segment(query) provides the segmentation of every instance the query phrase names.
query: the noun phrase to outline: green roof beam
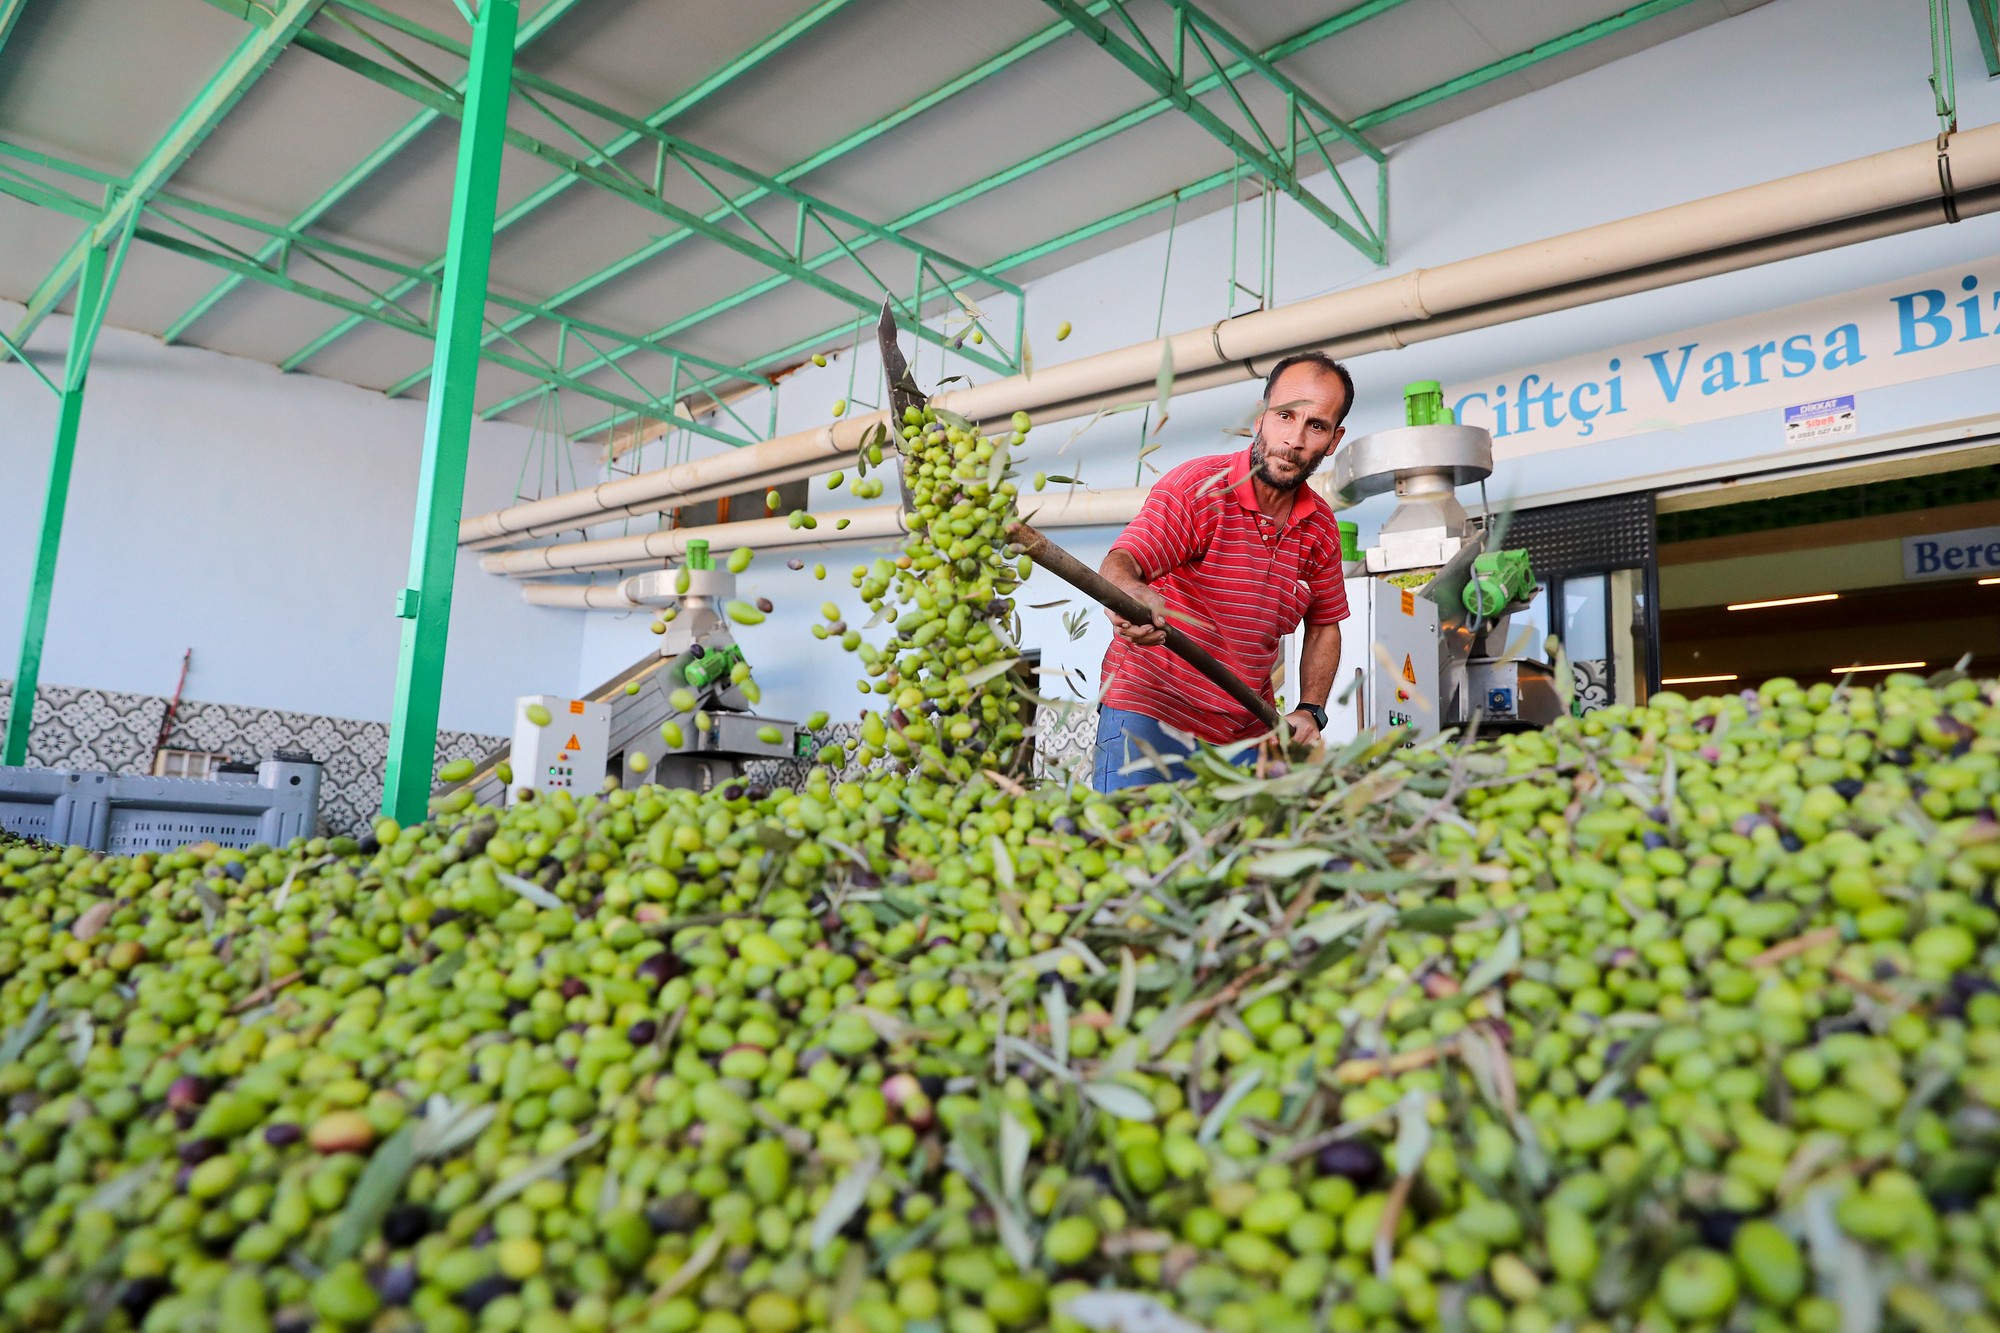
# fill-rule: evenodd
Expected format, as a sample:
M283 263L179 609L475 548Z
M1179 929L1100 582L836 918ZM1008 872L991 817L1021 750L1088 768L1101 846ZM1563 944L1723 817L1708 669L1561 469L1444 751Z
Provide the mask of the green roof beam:
M854 132L776 175L778 180L789 183L877 139L925 111L988 78L1072 31L1066 23L1055 23L911 102L908 106ZM547 299L546 304L555 308L581 296L696 235L692 229L682 228L663 236ZM755 188L732 201L732 206L745 209L767 194ZM489 418L532 396L533 390L483 412ZM391 393L400 392L421 381L427 372L419 372L392 386ZM753 287L756 295L782 283L765 280ZM730 212L726 207L707 214L710 221L720 221ZM1091 0L1093 13L1109 8L1111 0ZM1404 0L1371 0L1371 3L1393 5Z
M1302 184L1295 152L1279 153L1253 142L1198 98L1185 76L1185 47L1190 35L1257 134L1269 143L1274 140L1235 91L1234 82L1201 39L1200 32L1219 33L1223 30L1185 0L1169 0L1177 15L1188 20L1175 22L1176 49L1171 59L1153 50L1149 44L1133 45L1075 0L1043 0L1052 9L1229 150L1374 263L1386 262L1386 223L1380 212L1373 223L1348 192L1337 169L1331 173L1354 213L1351 220ZM1335 134L1360 146L1380 171L1386 169L1384 156L1353 129L1328 112L1266 61L1242 61L1247 70L1264 76L1285 95L1287 127L1282 133L1285 145L1295 144L1298 123L1318 124L1315 141L1323 134ZM1139 31L1124 7L1127 0L1117 0L1116 11L1136 35ZM1246 55L1255 55L1232 38L1231 42Z
M886 223L888 231L910 228L1176 108L1173 99L1160 98ZM1282 60L1401 5L1408 0L1368 0L1281 41L1260 53L1266 62ZM767 278L654 330L656 337L668 338L784 285L783 278ZM654 242L547 300L556 307L662 252L691 233L678 233ZM866 143L878 131L872 128L839 143L783 174L802 174ZM1057 23L995 59L1010 63L1073 31L1067 23ZM998 71L984 67L965 79L957 80L918 104L932 103ZM482 414L489 419L523 403L543 390L530 388L486 408ZM1189 85L1189 94L1200 97L1224 84L1221 75L1210 74ZM795 344L807 352L854 327L845 323L823 336L822 343ZM1228 70L1230 77L1240 77L1251 68L1246 62ZM1112 0L1101 0L1090 7L1095 12L1110 9ZM837 257L829 252L806 262L824 264ZM776 357L764 356L755 363L763 367L779 363ZM998 265L988 264L986 271L1006 271Z
M821 0L816 5L657 110L647 121L656 125L669 122L758 65L856 0ZM495 218L495 234L504 232L577 184L577 177L563 174ZM358 320L347 320L330 329L281 363L283 369L295 369L358 325ZM613 153L622 152L638 139L621 137L606 145ZM402 393L413 381L406 381L391 390L392 394ZM428 270L442 268L442 258L424 267Z
M355 317L425 339L433 338L433 327L397 303L384 303L372 290L365 301L291 277L283 262L236 249L197 229L175 213L178 209L269 234L282 230L269 223L161 192L138 216L192 233L202 244L156 226L139 225L135 237L158 248L211 264L226 273L313 301ZM740 445L760 438L749 424L731 412L747 434L733 435L686 415L673 415L673 407L642 388L643 398L611 393L537 359L536 363L489 349L483 359L542 381L551 387L569 389L627 411L641 411L721 442ZM12 176L0 164L0 193L87 219L95 219L101 211L57 187ZM339 273L326 257L346 259L394 272L410 271L407 265L318 237L292 236L287 253L314 260ZM661 347L675 361L675 382L685 396L719 399L726 379L767 385L765 377L744 368L722 366L726 374L707 380L687 376L680 366L683 355ZM629 335L565 316L549 315L566 331L573 331L595 350L585 334L621 341ZM497 304L534 309L495 292L489 298ZM0 141L0 151L13 152L13 146ZM359 280L343 273L348 281L360 286ZM434 284L438 279L427 274L424 281Z
M2000 0L1966 0L1973 22L1981 54L1989 77L2000 77ZM4 20L0 20L0 41L4 41Z
M278 0L269 23L244 38L219 70L140 163L103 216L76 239L28 300L26 312L14 331L12 340L23 346L76 281L91 250L128 231L131 220L149 197L164 185L288 45L301 35L323 0Z
M288 230L302 230L312 225L391 161L438 119L438 112L425 108L394 133L291 220ZM234 276L226 278L170 324L161 337L168 345L177 341L189 328L229 295L243 280ZM582 0L550 0L534 17L520 28L515 47L517 53L551 27L555 21L575 8ZM453 87L462 92L464 83L462 79ZM275 248L264 258L276 258Z
M26 7L27 0L0 0L0 49L4 49L15 25Z
M1582 27L1520 55L1502 58L1423 92L1355 117L1353 124L1364 132L1434 103L1465 92L1690 3L1696 0L1654 0ZM1231 186L1251 170L1239 163L1167 194L1130 207L984 265L992 271L1007 272L1169 208L1177 202ZM824 346L850 335L859 322L844 323L751 361L751 369L781 364L815 348ZM626 414L616 414L576 431L578 440L614 427L629 419ZM1299 49L1303 34L1283 44L1265 53L1267 59L1278 59ZM1394 0L1376 0L1375 4L1356 7L1376 13L1393 6Z
M859 310L880 309L883 293L868 294L827 278L793 258L783 247L767 248L626 180L621 172L579 157L510 125L505 131L505 142L564 172L584 180L643 209L697 230L717 243ZM455 118L462 114L460 99L335 42L310 32L299 35L298 46ZM1005 374L1013 368L987 357L966 353L967 359ZM912 329L919 337L943 344L945 337L918 324ZM608 160L608 152L596 156Z

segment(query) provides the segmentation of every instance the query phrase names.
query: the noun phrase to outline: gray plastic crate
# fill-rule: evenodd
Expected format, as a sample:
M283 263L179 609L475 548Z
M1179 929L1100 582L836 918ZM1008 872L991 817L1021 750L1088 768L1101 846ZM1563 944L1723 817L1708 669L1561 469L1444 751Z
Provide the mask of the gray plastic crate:
M275 847L316 832L321 766L309 756L286 752L262 761L254 771L225 772L212 779L141 777L75 770L0 767L0 826L13 834L119 854L170 850L192 842L210 841L239 850L261 842Z

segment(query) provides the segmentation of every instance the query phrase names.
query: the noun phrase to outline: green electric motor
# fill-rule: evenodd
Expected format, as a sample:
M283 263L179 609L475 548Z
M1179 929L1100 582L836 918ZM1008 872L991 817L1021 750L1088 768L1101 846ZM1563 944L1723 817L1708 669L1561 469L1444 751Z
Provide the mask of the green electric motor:
M745 661L740 646L733 643L719 649L713 648L685 663L680 674L686 684L698 690L729 677L735 665Z
M1482 554L1476 557L1461 599L1466 610L1476 615L1491 617L1501 614L1511 604L1534 593L1535 581L1527 551L1502 550Z
M1405 384L1405 398L1406 426L1456 425L1455 413L1443 406L1442 385L1436 381L1419 381Z

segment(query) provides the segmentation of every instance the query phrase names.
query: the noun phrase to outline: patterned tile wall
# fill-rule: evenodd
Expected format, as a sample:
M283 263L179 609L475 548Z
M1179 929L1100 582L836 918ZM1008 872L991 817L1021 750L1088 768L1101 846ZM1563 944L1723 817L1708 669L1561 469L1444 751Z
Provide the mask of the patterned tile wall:
M320 815L322 832L339 833L362 830L380 808L389 732L386 724L182 699L169 746L224 754L252 763L279 749L304 750L323 764ZM142 774L149 772L154 743L169 700L165 697L47 684L38 689L27 766ZM441 730L436 761L439 765L457 758L481 758L507 738ZM12 681L0 679L0 725L4 725L12 704Z

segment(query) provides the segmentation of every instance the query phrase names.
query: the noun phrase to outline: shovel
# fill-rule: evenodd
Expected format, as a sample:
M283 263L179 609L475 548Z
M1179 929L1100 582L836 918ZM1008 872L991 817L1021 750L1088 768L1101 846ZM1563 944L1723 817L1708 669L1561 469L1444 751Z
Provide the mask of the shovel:
M1151 623L1153 613L1129 594L1052 542L1026 522L1016 522L1008 527L1008 537L1025 552L1036 565L1049 571L1126 620L1141 624ZM1266 727L1291 739L1274 708L1231 670L1179 629L1171 626L1165 628L1165 646L1255 715Z
M1023 549L1032 561L1127 620L1148 624L1152 614L1133 598L1023 521L1009 526L1008 538ZM1179 629L1168 626L1164 645L1241 704L1271 730L1290 738L1275 709L1228 668ZM924 408L927 399L913 379L897 341L897 328L889 302L885 300L877 330L879 347L890 392L892 425L899 442L906 407ZM898 466L905 514L913 511L908 486Z

